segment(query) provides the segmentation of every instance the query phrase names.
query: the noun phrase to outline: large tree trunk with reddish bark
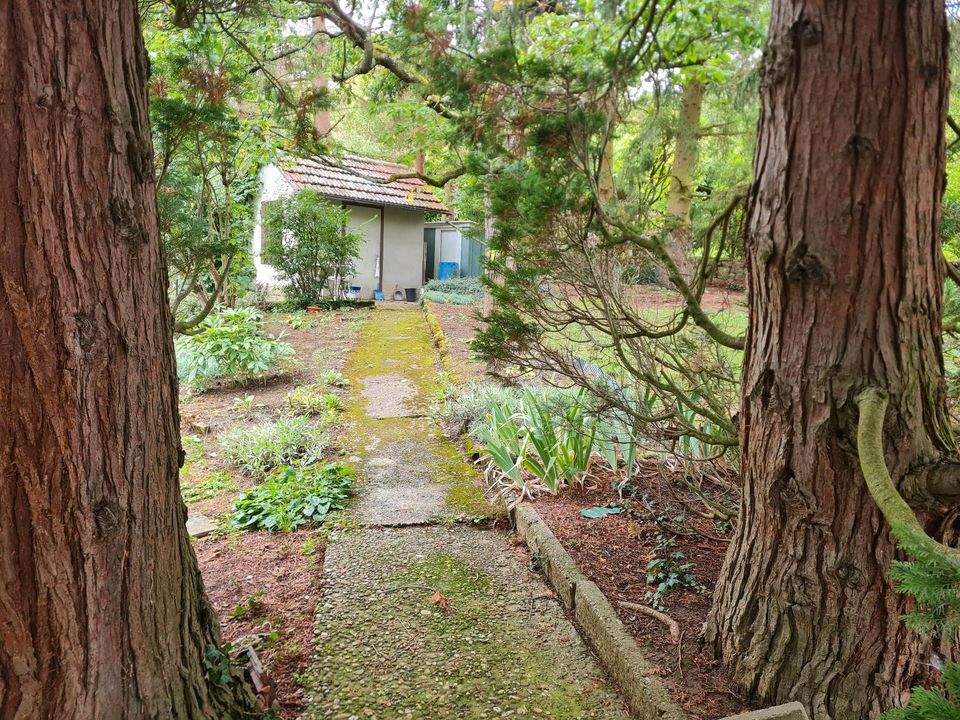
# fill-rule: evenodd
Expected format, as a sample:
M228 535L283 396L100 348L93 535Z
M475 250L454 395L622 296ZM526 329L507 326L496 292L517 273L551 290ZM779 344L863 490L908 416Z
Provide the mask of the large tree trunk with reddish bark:
M840 3L827 0L774 0L762 76L762 107L746 240L750 301L750 321L743 376L741 424L743 497L740 519L716 593L705 638L733 669L737 680L755 702L803 701L818 719L865 719L904 701L912 684L929 674L929 646L900 622L903 607L887 575L896 547L865 486L856 457L856 393L868 385L883 388L892 396L885 437L891 474L900 484L953 447L946 414L940 334L943 267L938 232L945 159L944 126L948 100L948 41L943 0L892 0Z
M254 709L250 693L240 684L219 688L207 681L203 662L208 645L220 646L217 621L208 604L185 526L185 511L178 489L179 443L176 384L164 265L157 231L146 84L149 71L134 0L9 0L0 5L0 377L3 410L0 414L0 717L10 720L239 717L236 708Z

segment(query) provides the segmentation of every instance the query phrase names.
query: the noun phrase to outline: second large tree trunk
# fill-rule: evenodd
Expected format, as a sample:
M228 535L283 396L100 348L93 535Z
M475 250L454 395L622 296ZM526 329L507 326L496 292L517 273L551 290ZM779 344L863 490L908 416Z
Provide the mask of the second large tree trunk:
M56 720L195 719L246 717L238 709L257 710L251 694L218 672L219 625L206 600L185 524L185 510L179 494L177 396L165 270L157 231L146 83L148 71L135 0L9 0L0 4L0 391L4 403L0 416L0 716L5 720Z
M899 621L904 607L887 576L895 545L865 487L855 454L856 393L869 384L891 392L887 445L892 475L899 482L913 466L931 461L951 443L946 414L940 334L943 269L938 237L939 209L944 179L944 125L948 99L948 42L943 0L852 2L774 0L761 84L762 106L746 242L750 300L750 321L742 387L742 512L718 587L705 638L733 669L737 681L756 703L802 700L818 719L857 720L902 703L913 683L929 673L929 647Z

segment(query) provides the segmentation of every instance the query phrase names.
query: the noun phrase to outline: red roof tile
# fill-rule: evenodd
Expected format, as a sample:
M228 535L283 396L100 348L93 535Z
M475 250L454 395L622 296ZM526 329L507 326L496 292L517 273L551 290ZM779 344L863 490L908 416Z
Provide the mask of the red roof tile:
M406 178L387 183L382 182L393 175L412 172L411 168L396 164L352 155L346 155L341 158L326 157L300 158L288 157L280 161L279 166L284 175L296 189L313 190L335 199L379 205L385 205L450 214L450 210L437 198L429 187L420 178Z

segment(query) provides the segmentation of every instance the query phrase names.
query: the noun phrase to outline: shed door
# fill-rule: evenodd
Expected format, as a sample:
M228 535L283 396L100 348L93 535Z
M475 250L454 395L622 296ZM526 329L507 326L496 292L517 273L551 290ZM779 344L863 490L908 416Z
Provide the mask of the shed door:
M434 279L436 275L436 228L424 228L425 248L424 279L426 281Z

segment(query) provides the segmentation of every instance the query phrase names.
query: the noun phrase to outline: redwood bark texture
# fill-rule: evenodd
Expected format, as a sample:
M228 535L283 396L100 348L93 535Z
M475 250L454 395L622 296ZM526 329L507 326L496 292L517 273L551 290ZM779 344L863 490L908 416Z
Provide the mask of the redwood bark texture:
M911 685L929 675L930 645L906 630L899 618L904 608L887 575L896 548L865 487L855 455L856 393L866 385L880 386L892 395L886 430L887 461L896 480L951 447L945 404L940 334L943 265L938 234L945 161L944 125L948 101L948 40L943 0L880 0L856 2L775 0L761 78L761 115L746 236L750 318L743 376L741 425L743 496L740 520L717 589L705 638L733 669L737 680L755 702L803 701L818 719L865 719L905 701Z
M135 0L4 0L0 5L0 390L4 402L0 418L0 715L4 720L232 717L232 701L207 687L202 664L207 645L219 641L217 622L208 605L185 526L185 510L178 491L179 441L176 383L164 264L157 230L146 82L149 72Z

